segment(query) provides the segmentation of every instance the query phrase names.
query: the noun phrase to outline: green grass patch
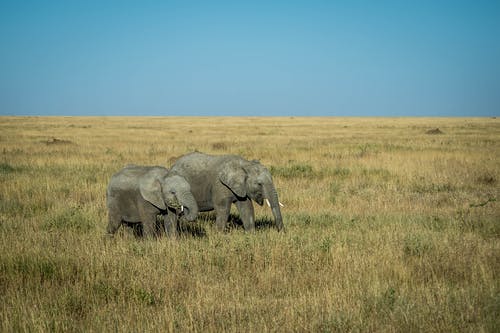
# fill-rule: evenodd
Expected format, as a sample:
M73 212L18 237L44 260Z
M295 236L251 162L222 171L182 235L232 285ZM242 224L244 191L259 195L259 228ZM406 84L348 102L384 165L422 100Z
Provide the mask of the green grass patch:
M76 207L69 207L63 209L52 216L45 220L42 226L42 229L50 231L59 230L69 230L83 232L87 232L95 228L95 223L92 216L86 212L82 208Z
M429 252L432 251L433 247L432 241L428 239L421 235L416 234L412 234L405 237L404 241L403 252L405 256L412 257L419 257L423 256Z
M447 193L456 191L456 187L453 184L449 183L437 183L417 182L413 182L410 187L413 192L421 194L434 193Z
M7 163L3 162L4 163L0 163L0 174L9 174L14 172L17 171L17 168L14 167Z
M0 271L5 282L15 283L15 281L24 281L25 284L34 284L39 287L45 282L49 282L58 285L64 285L72 282L79 278L83 268L74 260L70 258L49 257L30 253L32 254L21 254L8 258L2 258L0 261Z
M374 178L381 181L387 181L391 178L391 174L387 169L379 168L373 168L369 169L362 169L361 172L361 176L369 178Z
M348 178L352 173L350 169L349 168L341 167L335 167L331 172L332 175L337 178L344 179Z
M286 179L291 178L306 178L315 177L318 175L311 165L303 163L295 163L297 164L292 164L288 166L271 166L270 171L273 176L281 177Z

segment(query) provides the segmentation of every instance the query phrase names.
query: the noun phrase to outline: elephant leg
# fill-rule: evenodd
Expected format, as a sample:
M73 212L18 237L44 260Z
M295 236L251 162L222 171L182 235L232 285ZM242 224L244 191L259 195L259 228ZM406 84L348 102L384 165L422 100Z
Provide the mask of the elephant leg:
M177 227L177 215L173 212L168 211L167 215L164 215L164 225L165 231L168 236L172 238L176 238L178 234Z
M237 201L236 204L238 210L243 223L244 229L247 231L254 231L255 229L255 217L254 208L251 200L247 198L245 200L241 201Z
M225 200L215 205L216 217L216 226L219 231L225 231L227 222L229 218L231 205L231 201L229 200Z
M143 228L143 232L146 238L151 238L155 236L156 236L156 223L155 225L156 220L156 216L147 216L149 217L142 218Z
M109 236L113 236L116 232L122 223L120 214L114 213L116 212L109 211L108 214L108 220L107 233Z
M143 227L143 234L146 238L150 238L155 236L157 235L156 228L156 212L149 211L149 210L142 206L139 206L139 214Z

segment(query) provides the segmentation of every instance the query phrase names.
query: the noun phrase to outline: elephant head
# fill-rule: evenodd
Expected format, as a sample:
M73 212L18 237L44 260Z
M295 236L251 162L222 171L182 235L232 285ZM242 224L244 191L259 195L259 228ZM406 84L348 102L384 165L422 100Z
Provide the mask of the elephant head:
M233 160L225 165L219 173L219 180L225 185L238 197L243 198L247 197L261 205L266 201L271 208L275 221L275 226L279 231L283 229L283 224L280 207L282 205L279 201L277 192L273 183L272 176L268 169L257 161Z
M177 175L160 175L154 172L150 172L140 179L139 185L140 193L144 199L160 209L164 210L168 207L178 210L183 211L185 218L189 221L193 221L196 219L198 212L198 206L194 197L191 192L189 183L182 177Z

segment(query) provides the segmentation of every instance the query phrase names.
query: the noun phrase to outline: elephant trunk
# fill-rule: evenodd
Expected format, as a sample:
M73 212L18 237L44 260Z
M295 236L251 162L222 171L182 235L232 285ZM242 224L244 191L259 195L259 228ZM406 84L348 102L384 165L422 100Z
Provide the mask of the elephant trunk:
M196 218L198 214L199 209L195 199L191 192L187 191L176 194L179 202L184 208L184 214L185 218L189 221L194 221Z
M275 221L275 226L278 231L284 230L283 229L283 222L281 214L280 205L277 192L273 184L271 183L264 186L264 194L265 198L269 200L269 202Z

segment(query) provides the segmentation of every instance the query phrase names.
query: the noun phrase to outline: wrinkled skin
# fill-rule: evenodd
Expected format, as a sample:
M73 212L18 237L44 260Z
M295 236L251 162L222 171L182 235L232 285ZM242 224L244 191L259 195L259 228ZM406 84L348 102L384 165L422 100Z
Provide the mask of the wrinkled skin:
M256 161L248 161L236 155L224 155L216 156L195 152L180 157L171 168L171 173L181 176L187 180L191 187L192 192L197 202L200 211L207 211L216 210L216 224L219 230L224 230L229 217L231 204L235 203L246 231L252 231L255 227L255 215L252 200L262 206L265 199L269 200L277 230L283 230L283 224L278 196L268 169Z
M112 176L107 189L108 226L107 231L108 235L114 235L122 224L143 223L143 232L146 237L157 236L156 225L156 217L161 214L164 218L165 230L169 236L177 236L177 221L180 214L184 214L185 218L190 221L195 220L198 213L198 207L188 184L185 179L177 175L169 175L167 168L156 166L143 166L129 165Z

